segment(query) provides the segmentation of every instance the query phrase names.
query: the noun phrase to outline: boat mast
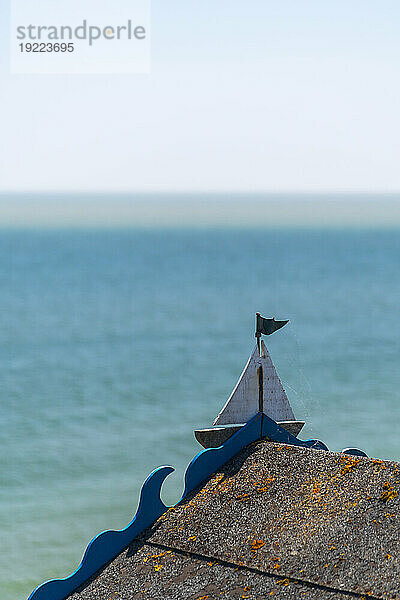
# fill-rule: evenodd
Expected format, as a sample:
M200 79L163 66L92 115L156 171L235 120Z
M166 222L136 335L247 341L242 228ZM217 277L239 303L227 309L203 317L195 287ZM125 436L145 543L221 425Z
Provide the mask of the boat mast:
M259 401L259 412L263 414L264 403L263 380L263 369L261 365L260 365L257 371L258 375L258 387L259 395L258 393ZM257 344L258 352L259 356L261 356L261 332L259 331L258 322L261 317L260 313L256 313L256 331L255 336L257 340Z

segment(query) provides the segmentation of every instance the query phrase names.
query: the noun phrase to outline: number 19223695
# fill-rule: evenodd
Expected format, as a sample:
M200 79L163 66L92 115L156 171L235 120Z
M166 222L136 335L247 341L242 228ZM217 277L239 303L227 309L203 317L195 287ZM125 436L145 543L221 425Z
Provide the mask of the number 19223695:
M44 53L53 52L57 53L59 52L63 53L70 52L75 52L74 43L30 43L28 42L19 44L20 51L30 53Z

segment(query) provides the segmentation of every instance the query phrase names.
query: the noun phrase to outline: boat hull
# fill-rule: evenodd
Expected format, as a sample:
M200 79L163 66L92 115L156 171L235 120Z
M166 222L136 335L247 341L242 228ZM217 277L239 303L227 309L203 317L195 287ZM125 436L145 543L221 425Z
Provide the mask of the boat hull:
M233 425L235 426L216 427L205 429L197 430L193 431L196 439L204 448L215 448L220 446L224 443L235 433L241 429L242 425ZM306 422L300 421L277 421L278 424L296 437L297 437Z

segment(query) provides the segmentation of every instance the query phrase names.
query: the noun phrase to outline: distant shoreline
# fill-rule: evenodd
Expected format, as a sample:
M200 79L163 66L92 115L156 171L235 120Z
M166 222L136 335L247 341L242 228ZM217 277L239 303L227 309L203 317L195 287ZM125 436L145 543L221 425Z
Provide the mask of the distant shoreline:
M210 193L198 194L189 193L165 194L85 194L79 193L63 194L57 193L33 194L1 193L0 198L0 228L62 228L66 227L111 228L193 228L272 228L279 227L302 228L396 228L400 226L400 194L353 194L349 193L309 194Z

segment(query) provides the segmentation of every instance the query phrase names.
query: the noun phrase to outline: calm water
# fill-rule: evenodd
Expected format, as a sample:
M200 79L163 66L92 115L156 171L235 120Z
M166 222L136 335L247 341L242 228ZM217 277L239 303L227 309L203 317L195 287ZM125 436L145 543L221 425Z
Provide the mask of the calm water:
M319 437L333 450L356 444L374 456L399 460L400 374L400 232L355 231L208 231L166 232L0 232L0 336L1 398L0 427L1 451L0 519L2 530L0 550L0 587L2 600L21 600L46 578L69 575L78 565L87 542L101 529L125 527L136 510L139 489L147 474L160 464L172 464L177 469L164 486L164 500L173 503L181 496L183 470L199 449L193 437L193 427L209 425L230 392L253 346L254 311L291 319L291 324L268 340L268 346L290 396L297 417L307 420L306 437Z

